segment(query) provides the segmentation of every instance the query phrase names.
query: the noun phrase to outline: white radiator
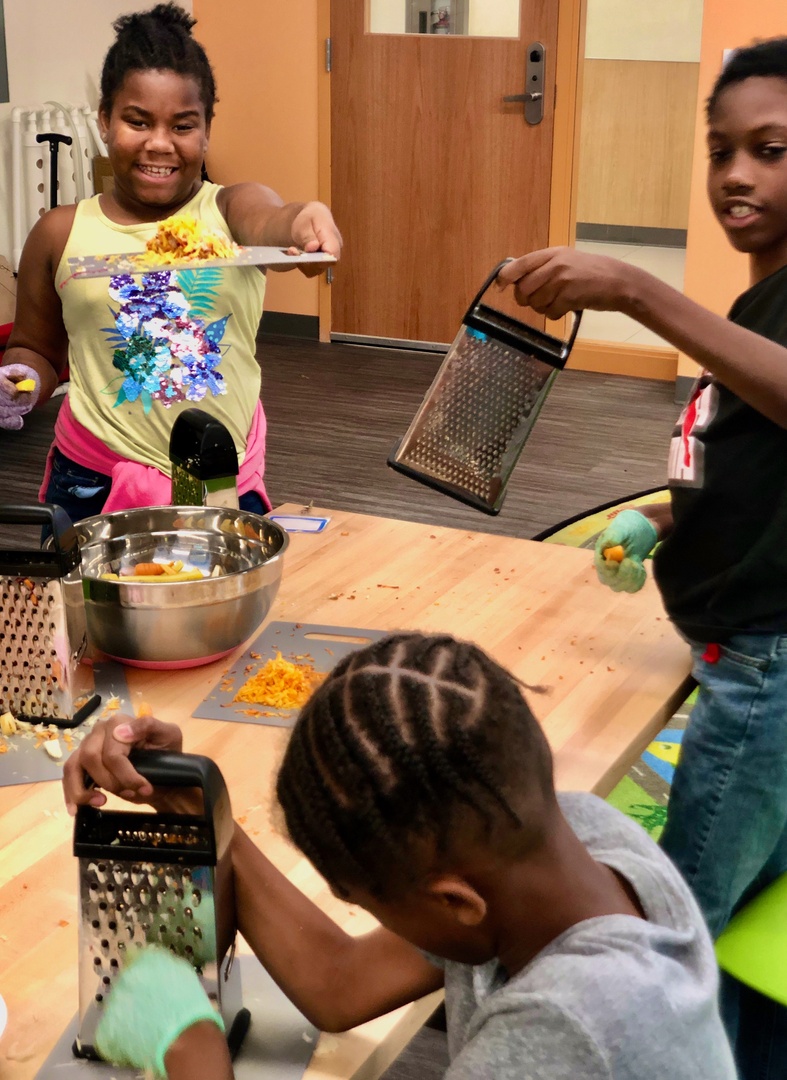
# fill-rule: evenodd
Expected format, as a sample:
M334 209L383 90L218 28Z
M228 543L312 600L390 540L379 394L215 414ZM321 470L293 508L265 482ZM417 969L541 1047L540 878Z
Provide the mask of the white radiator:
M96 115L87 105L76 106L50 101L36 108L13 108L11 116L12 138L12 259L14 272L18 269L22 249L26 238L36 221L52 204L50 188L50 145L36 141L37 134L55 133L71 136L72 145L60 144L58 148L58 180L57 205L77 202L93 194L92 162L94 155L104 152L98 130Z

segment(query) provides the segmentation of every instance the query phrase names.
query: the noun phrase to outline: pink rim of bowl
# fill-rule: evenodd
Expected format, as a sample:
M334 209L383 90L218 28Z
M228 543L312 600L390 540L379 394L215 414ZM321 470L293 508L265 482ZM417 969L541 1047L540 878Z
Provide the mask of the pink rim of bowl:
M234 652L234 647L208 656L177 661L145 661L129 659L107 654L112 660L116 660L120 664L137 668L157 670L177 670L191 668L206 665L223 658Z

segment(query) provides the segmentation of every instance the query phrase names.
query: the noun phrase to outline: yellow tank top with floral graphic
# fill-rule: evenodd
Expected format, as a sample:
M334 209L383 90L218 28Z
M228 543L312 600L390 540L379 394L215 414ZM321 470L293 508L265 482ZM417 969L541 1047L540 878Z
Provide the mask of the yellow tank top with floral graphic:
M170 472L168 451L171 428L180 411L200 406L228 427L242 461L260 389L260 370L255 354L256 336L263 308L265 277L256 267L201 268L175 271L164 268L150 273L86 279L70 278L68 259L74 256L142 251L158 223L118 225L105 216L96 197L80 202L55 278L69 341L70 403L74 418L120 456ZM230 232L217 206L218 185L206 182L180 213L191 214L212 231Z

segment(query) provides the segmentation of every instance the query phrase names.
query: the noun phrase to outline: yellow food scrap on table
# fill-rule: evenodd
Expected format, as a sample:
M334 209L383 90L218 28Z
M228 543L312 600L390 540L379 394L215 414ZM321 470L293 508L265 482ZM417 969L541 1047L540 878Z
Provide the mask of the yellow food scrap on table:
M621 563L626 555L622 545L616 545L605 549L603 553L604 557L607 562L614 562Z
M48 740L44 744L44 749L49 756L54 760L60 760L63 756L63 752L59 740L56 738Z
M208 230L203 223L189 214L173 216L161 222L154 237L146 243L146 252L137 257L147 265L165 265L181 260L193 259L226 258L232 257L239 251L239 247L226 236Z
M18 730L18 725L16 720L10 712L0 715L0 734L5 736L15 734Z
M318 672L309 664L289 662L278 652L275 659L268 660L260 670L243 684L233 700L288 709L297 708L305 704L312 692L325 679L325 674Z

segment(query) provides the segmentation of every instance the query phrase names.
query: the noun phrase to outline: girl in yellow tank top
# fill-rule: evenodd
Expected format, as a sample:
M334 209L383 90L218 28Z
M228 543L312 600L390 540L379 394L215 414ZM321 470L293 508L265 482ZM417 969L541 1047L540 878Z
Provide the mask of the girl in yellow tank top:
M98 122L115 177L112 190L75 206L61 206L44 215L30 233L19 267L17 317L0 372L0 427L21 428L25 413L51 396L67 363L70 375L69 395L60 413L41 497L64 506L74 521L108 509L160 502L169 471L169 433L179 412L198 403L229 429L239 455L241 505L259 511L267 507L263 478L265 421L259 401L259 370L255 353L266 278L255 268L206 269L67 281L70 256L142 250L162 219L184 211L242 244L288 246L340 256L341 238L328 208L319 202L285 204L272 190L251 182L223 188L204 180L204 161L216 97L214 76L206 54L190 33L195 20L173 3L163 3L149 11L123 16L114 23L116 38L104 61Z

